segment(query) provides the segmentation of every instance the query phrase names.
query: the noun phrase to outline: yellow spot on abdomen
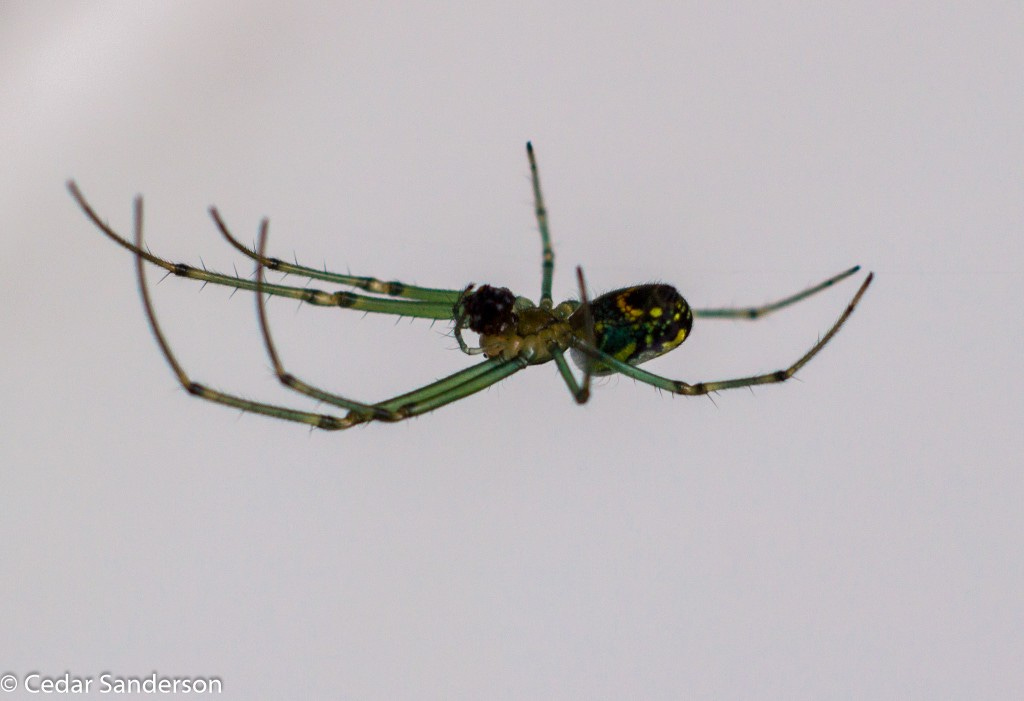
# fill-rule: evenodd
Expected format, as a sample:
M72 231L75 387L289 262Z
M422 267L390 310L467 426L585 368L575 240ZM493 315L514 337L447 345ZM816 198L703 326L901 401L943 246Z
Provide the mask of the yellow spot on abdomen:
M636 349L636 343L632 342L613 355L618 360L625 362L632 356Z

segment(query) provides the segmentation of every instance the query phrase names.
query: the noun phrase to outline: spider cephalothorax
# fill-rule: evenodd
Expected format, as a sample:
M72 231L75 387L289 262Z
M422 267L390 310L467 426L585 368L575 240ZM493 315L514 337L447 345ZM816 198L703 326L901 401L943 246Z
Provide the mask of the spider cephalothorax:
M568 320L574 306L572 302L563 303L553 309L534 306L526 301L531 306L523 306L516 316L516 323L507 327L496 333L481 333L479 341L479 349L486 357L508 360L520 357L524 359L530 364L541 364L549 361L573 345L574 331Z
M542 243L542 285L538 304L507 289L488 285L460 290L428 288L326 271L265 256L268 221L262 221L257 249L251 249L234 238L214 208L210 211L220 232L239 252L255 261L255 279L222 274L160 258L149 252L142 242L142 199L136 199L134 242L118 234L95 213L72 181L68 188L90 220L110 238L133 253L145 314L163 355L182 386L193 396L242 410L334 431L370 421L395 421L416 416L478 392L529 366L554 361L563 380L579 404L588 401L591 376L618 373L675 394L698 395L731 388L781 382L791 377L829 342L853 311L873 278L869 274L832 328L791 366L774 372L711 382L690 383L670 379L636 367L677 347L688 337L694 316L752 320L806 298L859 271L859 265L785 299L757 307L692 310L680 294L668 284L647 284L619 289L589 301L580 267L576 269L580 298L555 305L551 299L554 258L532 145L527 144L537 221ZM452 322L454 335L463 353L484 355L481 362L419 388L379 402L365 403L318 388L286 370L272 341L264 297L289 297L313 305ZM266 350L279 381L291 390L346 411L342 414L324 414L251 400L194 382L179 363L158 324L145 279L147 261L173 275L255 292L257 315ZM311 288L264 282L265 268L362 290L330 293ZM577 380L564 356L568 350L584 372L582 382ZM481 335L478 347L470 347L461 336L465 327Z

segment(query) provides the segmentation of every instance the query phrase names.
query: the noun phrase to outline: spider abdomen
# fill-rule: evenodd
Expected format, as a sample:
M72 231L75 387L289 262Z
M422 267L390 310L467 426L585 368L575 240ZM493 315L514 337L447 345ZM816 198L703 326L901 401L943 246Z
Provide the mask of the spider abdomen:
M597 297L589 305L593 319L595 344L598 349L621 361L634 366L668 352L682 343L692 327L693 315L688 303L673 286L662 284L645 284L616 290ZM589 360L584 354L574 349L573 359L581 368L589 363L593 374L603 375L614 372L609 366ZM581 307L572 316L570 321L578 336L583 333L584 321Z

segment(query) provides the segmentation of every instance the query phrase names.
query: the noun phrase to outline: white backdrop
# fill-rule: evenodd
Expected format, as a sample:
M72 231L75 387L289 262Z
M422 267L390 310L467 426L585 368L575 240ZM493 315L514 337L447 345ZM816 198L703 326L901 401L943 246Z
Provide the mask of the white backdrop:
M0 202L5 228L1 298L0 673L52 675L221 677L226 698L1020 698L1024 693L1024 495L1021 350L1024 219L1024 9L1019 3L643 3L627 11L617 3L358 4L50 2L0 5ZM179 389L145 325L128 254L99 235L63 189L71 176L112 225L129 234L132 196L145 194L147 243L160 255L248 275L251 268L218 237L204 209L215 203L244 241L268 215L273 253L340 270L448 288L489 281L536 298L541 267L523 143L536 145L558 258L555 297L574 296L573 265L584 265L593 293L640 281L669 280L697 307L766 302L860 262L878 278L847 327L792 383L695 399L673 398L623 378L600 382L589 405L577 408L551 366L530 369L489 391L413 421L328 435L202 403ZM282 355L297 373L356 399L377 400L467 366L443 326L273 301L269 308ZM260 344L251 295L171 278L153 288L159 316L181 361L196 379L258 399L314 407L277 387ZM792 361L827 330L861 278L760 323L698 321L688 343L648 368L690 382L774 370Z

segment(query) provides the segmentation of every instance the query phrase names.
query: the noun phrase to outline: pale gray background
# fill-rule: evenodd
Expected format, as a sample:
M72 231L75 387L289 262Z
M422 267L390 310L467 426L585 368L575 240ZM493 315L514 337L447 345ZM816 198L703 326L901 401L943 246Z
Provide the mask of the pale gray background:
M1017 2L713 3L495 3L303 5L287 11L281 3L73 3L0 4L0 208L3 212L0 553L0 673L221 675L231 698L1020 698L1024 693L1024 494L1021 355L1024 270L1024 6ZM523 142L536 143L558 257L555 297L575 295L572 266L583 263L594 292L655 278L676 283L696 306L763 302L861 262L877 281L836 341L791 384L700 399L671 398L622 378L600 383L589 406L577 408L551 366L532 369L488 392L408 423L327 434L203 404L178 389L143 320L129 255L102 237L71 203L63 182L73 175L101 213L127 234L132 196L145 193L149 245L168 258L250 270L217 236L204 209L214 202L245 241L268 214L273 251L317 265L441 287L491 281L535 297L539 288L539 257ZM282 353L295 371L354 398L379 399L467 365L442 326L273 302L270 306ZM183 363L197 378L251 397L310 407L275 384L258 338L251 296L171 278L154 289L160 317ZM773 370L796 358L827 329L861 278L761 323L704 322L682 349L648 367L690 381Z

